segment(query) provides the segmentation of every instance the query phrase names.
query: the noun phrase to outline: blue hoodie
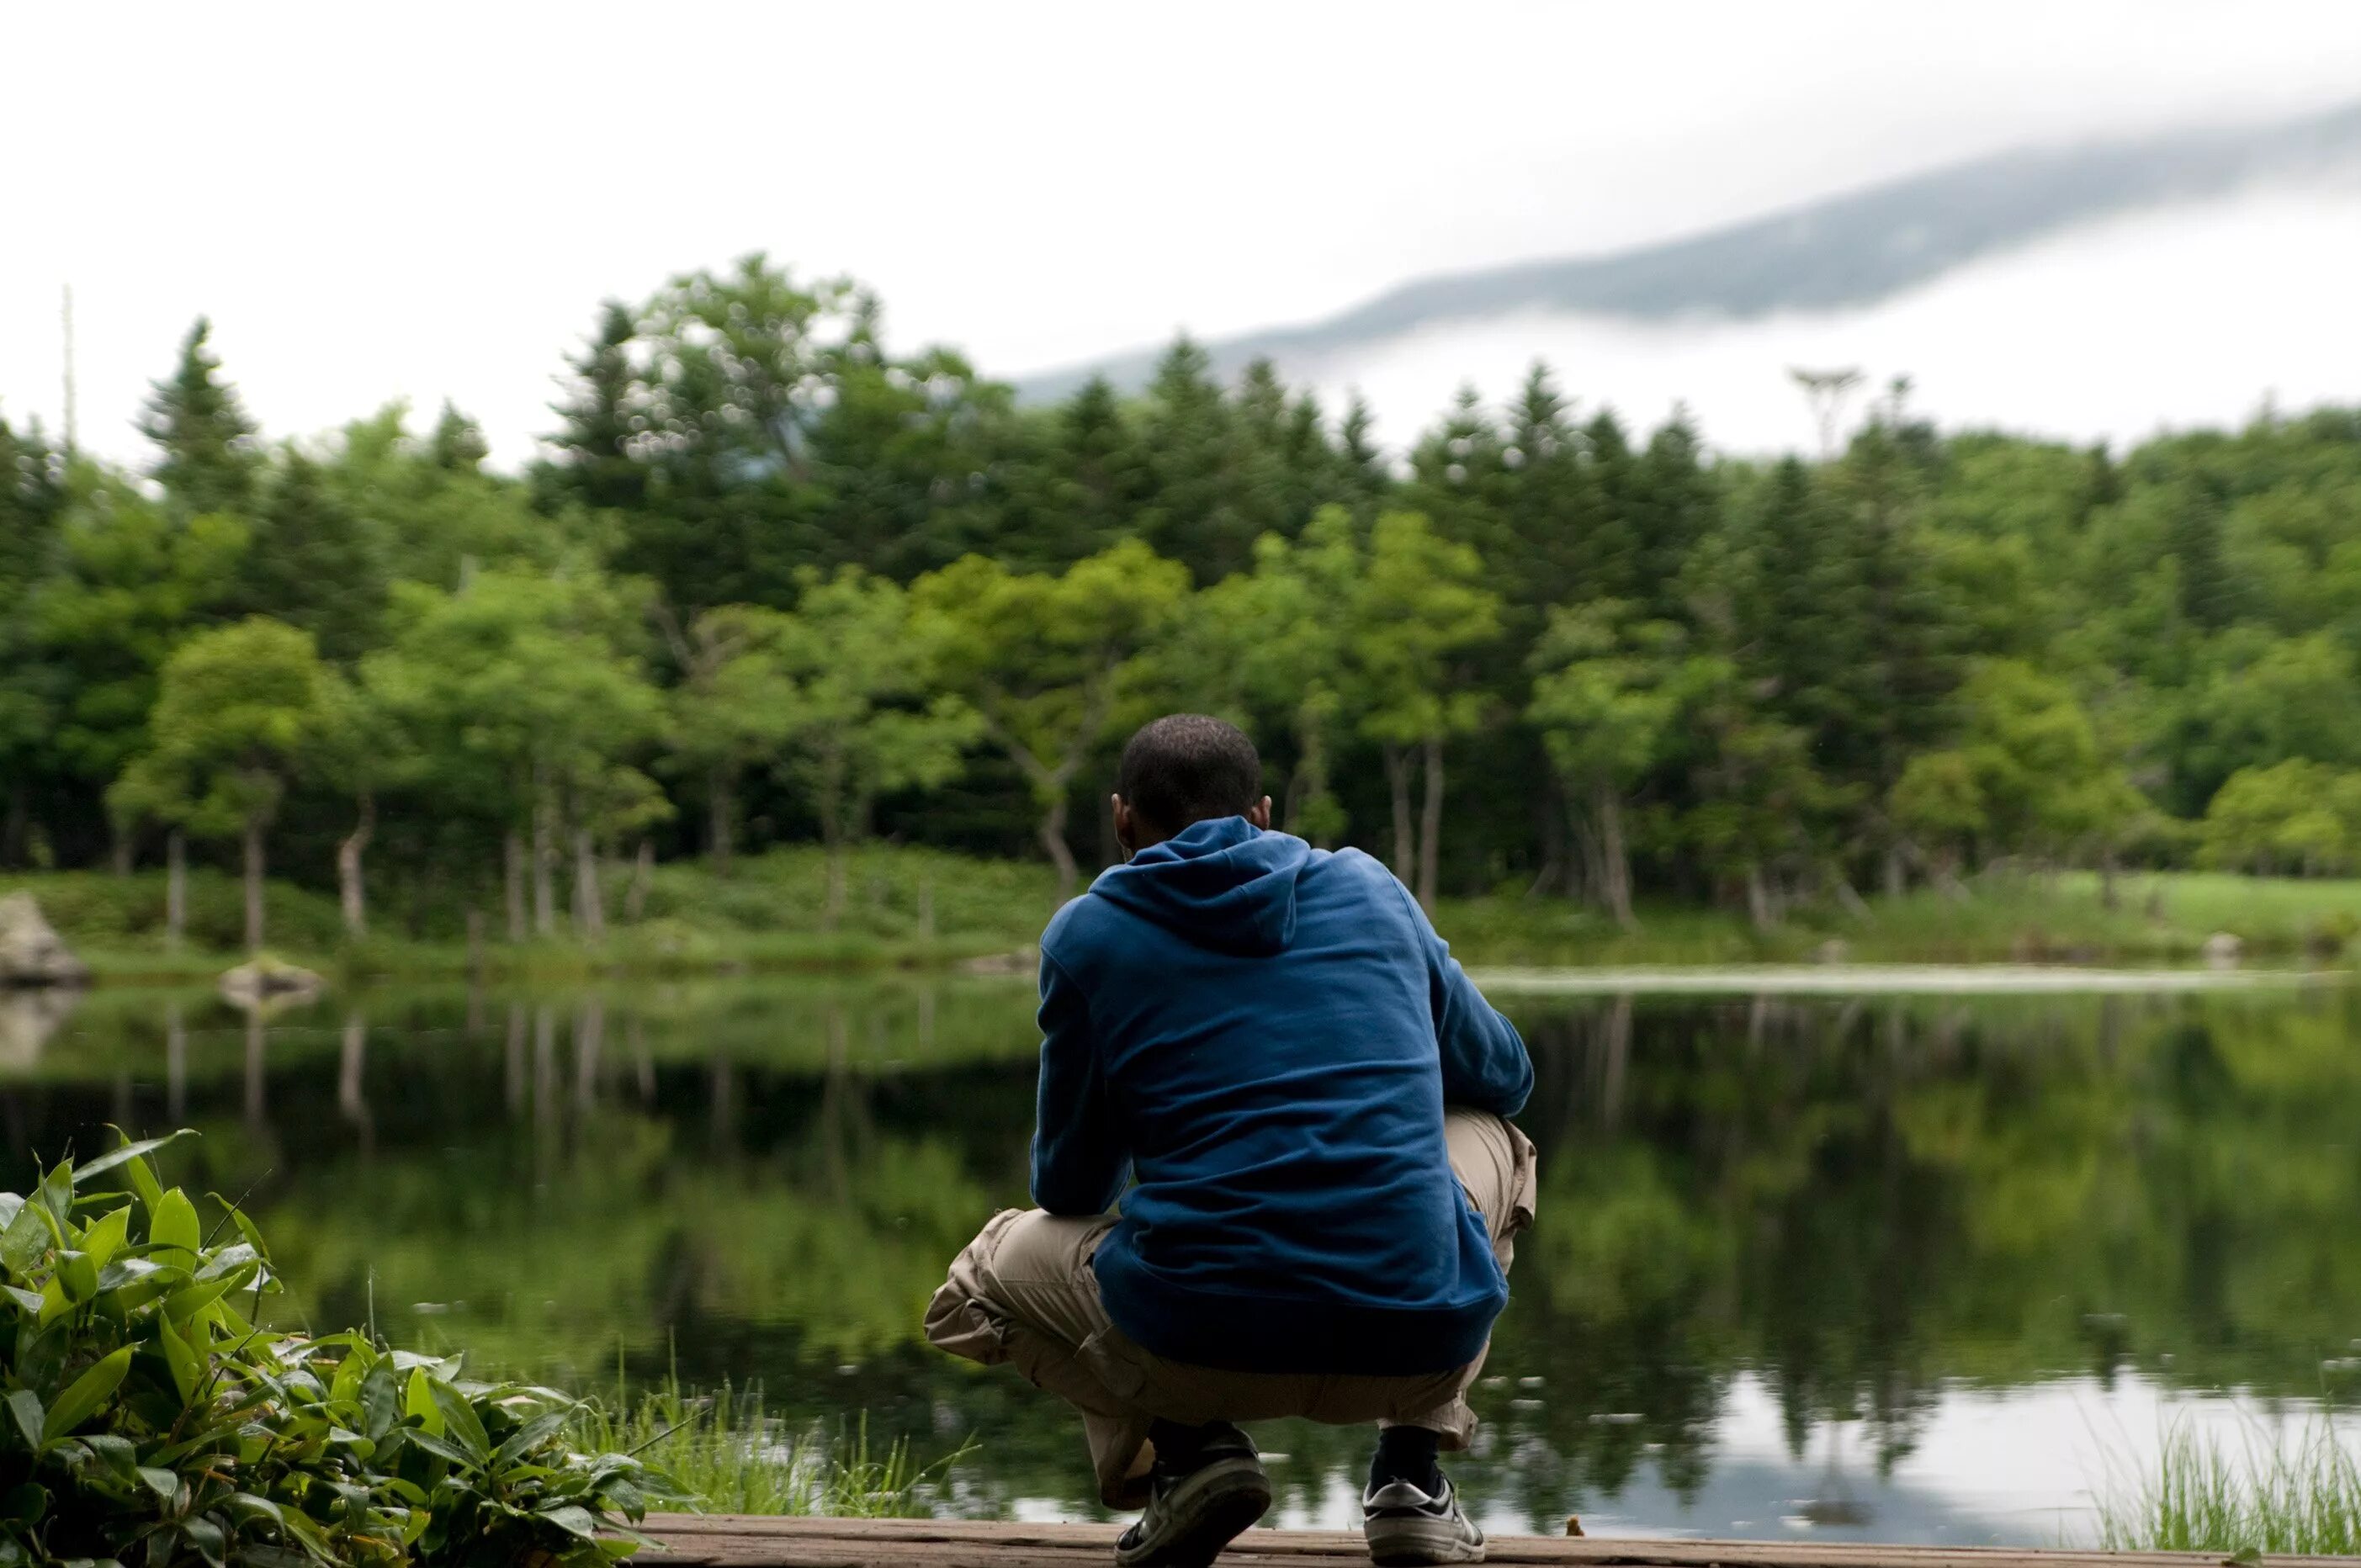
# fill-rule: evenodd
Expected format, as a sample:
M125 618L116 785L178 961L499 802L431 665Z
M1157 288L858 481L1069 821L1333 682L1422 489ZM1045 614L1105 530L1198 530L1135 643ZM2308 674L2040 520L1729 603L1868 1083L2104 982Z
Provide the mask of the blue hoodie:
M1053 918L1041 942L1041 1064L1031 1181L1035 1201L1054 1214L1097 1215L1122 1195L1122 1217L1094 1255L1101 1296L1115 1324L1148 1351L1191 1364L1246 1371L1402 1376L1447 1370L1476 1357L1508 1295L1484 1225L1450 1171L1443 1125L1446 1102L1512 1116L1531 1092L1531 1061L1514 1027L1484 1001L1403 887L1381 864L1353 850L1331 853L1235 817L1201 822L1104 874Z

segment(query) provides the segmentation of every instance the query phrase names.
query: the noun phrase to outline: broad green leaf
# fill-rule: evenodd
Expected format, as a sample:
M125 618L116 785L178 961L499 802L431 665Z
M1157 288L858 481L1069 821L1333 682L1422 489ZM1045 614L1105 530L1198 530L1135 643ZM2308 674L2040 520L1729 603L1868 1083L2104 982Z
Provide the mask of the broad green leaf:
M162 1189L152 1167L143 1157L126 1161L126 1172L134 1191L138 1197L146 1213L152 1218L162 1198Z
M108 1212L86 1227L82 1241L82 1249L102 1270L127 1243L130 1207L126 1204Z
M52 1276L42 1288L43 1305L38 1315L38 1321L44 1327L69 1315L73 1303L65 1287L61 1269L59 1274Z
M544 1413L527 1422L502 1442L493 1456L493 1468L497 1471L506 1467L563 1429L572 1412L569 1409Z
M137 1471L138 1477L169 1507L178 1498L181 1482L177 1473L170 1469L153 1466L140 1466Z
M44 1303L41 1294L15 1286L6 1286L0 1288L5 1288L6 1295L25 1312L37 1315L41 1311Z
M37 1451L41 1447L45 1413L38 1397L29 1389L20 1388L10 1392L5 1398L12 1418L29 1448Z
M401 1399L395 1372L390 1364L379 1358L369 1369L362 1380L360 1401L364 1418L364 1432L372 1439L382 1441L401 1418Z
M224 1533L218 1525L199 1516L183 1520L180 1527L184 1536L213 1568L222 1568L225 1542Z
M182 1128L159 1137L135 1142L126 1139L122 1145L80 1167L76 1173L77 1181L85 1182L92 1177L143 1160L146 1156L184 1138L199 1135L193 1129ZM115 1128L118 1135L123 1135L121 1128Z
M429 1453L464 1468L476 1468L481 1462L447 1437L420 1429L408 1429L405 1433L405 1441Z
M137 1445L126 1438L107 1433L86 1435L77 1441L104 1462L112 1472L126 1481L135 1479L138 1454Z
M123 1346L93 1365L71 1384L49 1408L43 1427L43 1444L56 1442L101 1409L127 1374L133 1356L132 1347Z
M434 1398L430 1377L423 1368L414 1368L405 1388L403 1404L405 1415L416 1419L423 1431L437 1436L445 1432L445 1420Z
M191 1284L168 1296L164 1304L166 1314L177 1323L184 1323L198 1311L213 1303L230 1291L238 1288L250 1275L234 1271L229 1276Z
M70 1249L60 1254L57 1277L69 1299L76 1303L88 1300L98 1292L98 1266L89 1253Z
M195 1398L203 1373L200 1360L186 1340L176 1332L169 1321L159 1321L158 1328L159 1341L176 1388L184 1406Z
M73 1167L68 1162L62 1162L51 1169L43 1181L37 1195L39 1204L50 1216L58 1236L62 1243L72 1222L71 1212L74 1194Z
M202 1242L202 1234L193 1204L179 1188L164 1192L151 1217L148 1240L152 1246L181 1249L192 1256Z
M268 1248L258 1227L239 1206L225 1202L233 1221L246 1241L266 1263L269 1259Z
M490 1462L492 1450L487 1431L466 1395L448 1382L436 1378L430 1381L432 1394L445 1419L445 1431L463 1444L477 1464L485 1464Z
M52 1242L51 1225L44 1220L39 1204L20 1201L19 1206L0 1235L0 1262L19 1277L24 1277Z
M159 1288L169 1282L169 1277L181 1272L144 1257L129 1256L118 1258L104 1266L99 1275L98 1290L103 1294L117 1291L140 1281L154 1281Z
M578 1506L568 1506L551 1510L539 1516L543 1519L571 1534L587 1541L596 1541L598 1527L596 1519L588 1509Z

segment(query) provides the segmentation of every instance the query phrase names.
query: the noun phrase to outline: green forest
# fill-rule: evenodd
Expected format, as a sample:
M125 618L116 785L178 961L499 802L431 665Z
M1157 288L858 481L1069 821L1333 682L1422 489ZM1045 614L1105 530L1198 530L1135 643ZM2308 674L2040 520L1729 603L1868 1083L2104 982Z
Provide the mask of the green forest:
M850 279L802 279L758 256L598 311L528 472L500 474L467 415L384 408L329 434L265 440L197 322L148 402L142 470L66 451L35 422L0 423L0 872L170 867L176 923L187 863L246 875L246 941L264 942L264 873L335 895L347 931L596 938L636 913L656 866L823 846L829 918L851 898L843 868L869 840L1049 862L1064 890L1115 854L1099 806L1131 726L1180 707L1232 717L1257 738L1283 827L1380 855L1423 900L1501 892L1587 905L1625 926L1677 905L1730 909L1758 926L1916 886L1956 892L1979 869L2186 867L2325 876L2361 865L2361 410L2258 414L2244 428L2165 434L2126 453L1927 423L1900 383L1855 397L1850 374L1795 374L1823 434L1818 451L1769 461L1724 455L1682 416L1645 430L1580 400L1579 371L1537 367L1504 408L1470 392L1402 452L1380 447L1364 405L1326 408L1260 364L1223 386L1183 339L1137 397L1095 381L1058 404L1028 405L949 350L890 351L877 299Z

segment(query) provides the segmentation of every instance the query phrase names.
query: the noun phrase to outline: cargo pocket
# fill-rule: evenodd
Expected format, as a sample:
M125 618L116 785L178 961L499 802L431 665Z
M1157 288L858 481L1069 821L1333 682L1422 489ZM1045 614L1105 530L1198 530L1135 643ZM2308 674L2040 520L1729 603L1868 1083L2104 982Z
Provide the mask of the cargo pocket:
M998 1212L977 1236L954 1260L945 1284L932 1296L923 1320L923 1333L928 1343L947 1353L989 1366L1008 1361L1008 1321L985 1304L981 1288L981 1274L1009 1228L1025 1212L1012 1209Z

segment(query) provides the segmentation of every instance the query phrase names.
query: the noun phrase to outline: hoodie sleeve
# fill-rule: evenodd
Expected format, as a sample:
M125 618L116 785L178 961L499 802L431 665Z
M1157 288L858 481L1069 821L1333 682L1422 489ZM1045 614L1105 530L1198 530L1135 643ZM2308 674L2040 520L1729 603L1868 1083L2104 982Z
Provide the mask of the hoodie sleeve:
M1444 1102L1512 1118L1522 1109L1533 1085L1533 1070L1527 1049L1514 1025L1486 1001L1406 888L1396 882L1424 949L1432 1014L1440 1050Z
M1038 1092L1037 1126L1032 1147L1030 1189L1034 1203L1054 1215L1090 1216L1106 1212L1121 1190L1129 1157L1118 1138L1091 1027L1087 999L1079 985L1045 953L1041 964L1038 1022L1043 1036Z

